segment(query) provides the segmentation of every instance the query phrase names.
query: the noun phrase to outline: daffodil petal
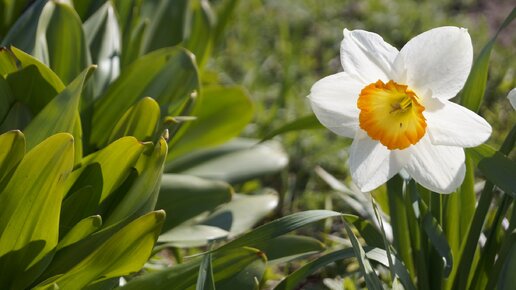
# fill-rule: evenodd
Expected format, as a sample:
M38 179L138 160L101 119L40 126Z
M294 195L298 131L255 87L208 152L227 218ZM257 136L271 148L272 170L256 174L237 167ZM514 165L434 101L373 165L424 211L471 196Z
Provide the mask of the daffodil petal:
M410 160L404 168L414 180L426 188L435 192L448 194L456 190L463 182L465 174L465 154L463 149L459 147L436 145L432 145L429 138L424 138L419 142L408 149L411 154Z
M491 134L492 129L487 121L475 113L462 106L446 100L428 100L434 103L430 107L433 109L425 111L425 116L427 120L427 132L433 145L442 145L466 147L472 147L477 146L485 142Z
M507 96L514 110L515 108L516 110L516 88L514 88L509 92L508 96Z
M394 63L394 67L397 76L404 76L394 81L406 84L420 96L430 93L433 98L449 99L454 97L462 89L471 69L473 54L473 50L470 36L466 29L455 27L439 27L425 32L411 39L401 50Z
M349 165L353 181L359 187L361 191L366 192L373 190L383 184L401 170L402 166L394 155L394 151L389 150L383 145L367 136L367 134L364 138L365 132L361 132L356 135L363 135L355 138L350 148Z
M398 53L397 49L384 41L382 37L374 33L361 30L356 30L350 31L344 28L344 38L341 44L341 61L345 72L347 72L358 77L367 84L381 80L385 82L391 79L390 73L392 65Z
M311 93L309 97L314 113L322 124L337 134L351 138L355 136L358 126L358 119L359 111L356 104L359 94L364 85L349 74L344 72L328 76L320 80L313 85L311 89Z

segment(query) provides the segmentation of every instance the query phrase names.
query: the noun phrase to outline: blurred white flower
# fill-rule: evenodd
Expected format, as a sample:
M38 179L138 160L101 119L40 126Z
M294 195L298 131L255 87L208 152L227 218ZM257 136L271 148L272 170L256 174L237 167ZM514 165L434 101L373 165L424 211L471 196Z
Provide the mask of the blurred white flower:
M509 93L507 97L509 100L514 110L515 108L516 110L516 88L513 88Z
M462 88L471 69L473 53L471 39L466 29L454 27L440 27L425 32L411 39L400 51L387 43L377 34L360 30L344 30L344 38L341 44L341 61L345 71L323 78L314 84L309 97L315 114L321 123L337 134L355 139L350 148L349 167L354 181L362 191L372 191L403 169L417 182L430 190L442 193L451 193L462 183L465 173L465 156L463 148L476 146L486 141L491 133L491 127L484 119L473 112L450 101Z

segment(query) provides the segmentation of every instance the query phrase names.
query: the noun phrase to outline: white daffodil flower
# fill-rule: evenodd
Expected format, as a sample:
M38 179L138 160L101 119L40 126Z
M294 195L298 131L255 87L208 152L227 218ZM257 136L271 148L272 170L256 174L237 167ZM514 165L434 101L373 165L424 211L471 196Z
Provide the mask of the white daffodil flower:
M450 101L462 88L471 69L473 54L471 39L466 29L455 27L440 27L425 32L413 38L399 51L385 41L377 34L361 30L344 30L344 38L341 44L341 61L345 71L323 78L314 84L309 97L314 113L322 124L337 134L354 139L350 149L349 166L353 180L363 192L374 190L403 169L417 182L435 192L450 193L459 187L465 176L465 154L463 148L476 146L486 141L491 134L492 128L484 119L473 112Z
M516 88L513 88L509 93L507 97L509 100L514 110L515 109L516 111Z

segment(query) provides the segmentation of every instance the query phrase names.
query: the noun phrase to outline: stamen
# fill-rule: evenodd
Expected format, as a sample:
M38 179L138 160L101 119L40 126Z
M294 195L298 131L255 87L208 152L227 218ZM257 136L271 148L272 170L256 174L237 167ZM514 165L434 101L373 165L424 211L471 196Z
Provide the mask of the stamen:
M404 149L416 143L424 136L426 129L426 121L423 115L424 107L419 103L419 99L416 94L405 85L398 84L392 80L385 84L380 80L367 86L362 90L357 103L358 108L361 110L359 117L360 127L373 139L379 141L389 149Z

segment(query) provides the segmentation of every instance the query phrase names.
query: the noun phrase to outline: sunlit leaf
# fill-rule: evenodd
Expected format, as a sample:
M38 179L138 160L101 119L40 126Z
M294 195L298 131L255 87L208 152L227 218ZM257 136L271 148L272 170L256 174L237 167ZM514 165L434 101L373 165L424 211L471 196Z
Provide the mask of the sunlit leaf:
M48 264L49 258L58 241L59 214L64 190L63 181L72 169L73 163L73 139L71 135L64 133L51 136L28 152L20 163L4 190L0 194L0 203L4 209L0 212L0 239L1 273L1 284L9 288L25 288L35 279Z
M151 253L152 249L160 231L165 215L164 211L156 211L147 214L135 220L117 232L85 259L67 272L52 281L48 281L44 284L57 284L60 289L79 289L87 285L100 278L104 279L114 277L125 275L136 272L141 269ZM38 285L42 288L46 285Z

